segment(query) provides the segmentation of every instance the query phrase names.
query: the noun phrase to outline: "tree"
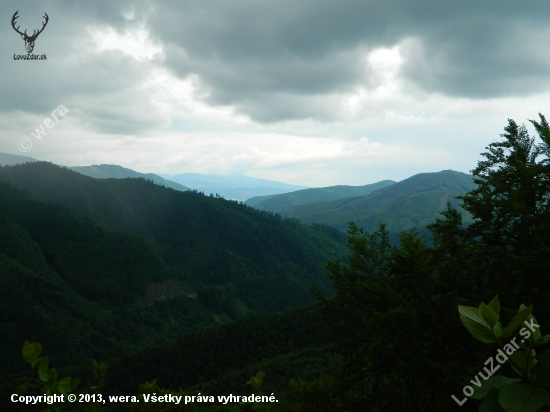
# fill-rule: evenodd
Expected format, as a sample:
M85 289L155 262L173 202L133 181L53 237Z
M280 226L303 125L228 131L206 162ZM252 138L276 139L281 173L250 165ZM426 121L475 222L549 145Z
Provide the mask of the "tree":
M550 268L550 128L544 116L539 113L540 121L530 120L539 137L530 136L525 125L519 126L509 118L502 141L491 143L484 154L485 160L478 162L478 166L472 171L477 188L461 197L463 201L463 207L474 217L474 223L465 230L462 236L465 241L478 244L478 249L493 261L494 280L499 281L504 288L501 292L508 293L507 299L515 305L525 301L546 302L547 278Z
M392 247L389 242L389 235L383 224L375 233L365 233L350 222L348 245L351 251L348 265L337 262L327 262L328 276L333 279L336 295L328 300L315 291L318 298L323 302L325 318L331 326L336 345L334 349L344 357L344 365L329 379L315 383L294 382L290 389L294 399L299 399L298 391L302 390L303 399L315 399L311 392L323 390L330 393L317 396L331 401L324 411L365 411L403 410L426 411L451 410L453 401L448 394L456 388L461 388L463 377L474 372L471 365L482 364L483 354L470 344L458 321L449 321L456 311L456 303L465 300L456 289L465 290L464 295L477 296L470 291L477 286L473 276L465 282L469 287L454 284L449 288L444 282L450 263L436 253L436 248L428 247L425 240L417 232L400 234L400 247Z
M449 204L442 217L428 227L434 237L431 247L417 233L401 233L399 247L390 246L388 233L383 225L375 233L365 233L354 224L350 224L348 243L350 249L349 266L335 261L327 264L328 275L333 280L336 296L328 300L315 291L324 306L325 318L332 327L336 351L344 356L344 365L326 386L336 401L328 410L357 411L407 410L424 411L450 410L454 407L450 394L462 388L480 369L490 354L486 348L471 343L456 320L456 305L471 305L489 294L503 294L513 307L524 301L536 302L542 313L550 307L547 297L550 257L550 130L545 118L540 114L540 121L532 121L540 139L529 136L526 128L509 119L503 141L490 144L482 160L472 172L477 188L462 196L463 208L473 216L474 224L464 227L461 214ZM318 386L301 383L305 399ZM503 317L512 318L516 311L502 308ZM461 410L473 410L478 407L469 402ZM294 385L295 395L299 385Z

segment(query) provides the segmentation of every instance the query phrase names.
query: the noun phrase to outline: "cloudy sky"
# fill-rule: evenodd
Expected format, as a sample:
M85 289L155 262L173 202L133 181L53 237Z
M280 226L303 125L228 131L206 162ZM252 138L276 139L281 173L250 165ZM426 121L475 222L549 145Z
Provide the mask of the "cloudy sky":
M474 168L485 146L498 139L509 117L523 124L543 113L550 117L550 3L546 0L513 1L505 0L275 0L184 0L10 1L0 0L0 151L28 156L65 165L118 164L141 172L238 174L310 186L342 184L362 185L385 179L401 180L417 173L451 169L466 172ZM16 26L29 34L42 27L44 12L49 16L48 24L36 40L33 54L48 56L44 61L17 60L17 55L26 55L25 43L11 25L12 15L19 10ZM42 127L46 134L37 136L35 129Z

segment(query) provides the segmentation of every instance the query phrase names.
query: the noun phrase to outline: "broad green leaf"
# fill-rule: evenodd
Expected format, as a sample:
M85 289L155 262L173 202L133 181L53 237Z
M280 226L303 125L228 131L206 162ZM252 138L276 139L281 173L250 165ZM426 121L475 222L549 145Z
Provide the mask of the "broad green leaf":
M491 377L486 380L480 379L481 386L472 385L474 392L471 398L476 399L484 399L490 390L494 388L499 389L504 386L513 383L522 382L524 379L516 378L509 378L502 375L496 375Z
M40 358L32 357L26 357L25 360L26 361L32 365L34 367L40 360Z
M499 316L487 305L483 302L482 302L479 307L479 311L484 320L490 325L488 326L494 327L497 323L499 319Z
M251 385L255 390L259 389L260 386L264 378L265 374L263 371L259 371L256 375L251 377L249 381L247 383Z
M513 334L524 322L527 318L532 312L533 306L526 307L522 304L523 310L521 307L517 314L513 317L508 326L504 328L502 336L503 338L507 338Z
M23 345L22 350L22 355L24 358L32 356L34 352L34 348L32 344L30 342L26 341Z
M65 377L60 380L58 385L58 389L61 393L66 394L67 394L71 392L71 377Z
M68 385L58 385L58 391L65 395L69 394L71 391L70 386Z
M510 364L515 371L522 376L525 376L524 371L526 367L530 370L534 365L536 361L535 359L531 358L527 366L527 361L528 357L527 353L521 350L517 350L511 354L510 358L514 363L510 363ZM515 367L514 364L515 363L519 368L519 369Z
M39 369L47 370L49 363L49 357L45 356L40 358L39 359L39 363L38 365Z
M496 322L498 323L492 328L494 335L498 338L502 337L503 331L502 325L500 322Z
M480 412L504 412L498 401L498 397L501 390L494 387L489 390L489 391L483 400L478 410Z
M550 399L550 395L546 390L526 384L513 383L502 387L498 398L500 405L508 412L536 412L546 404Z
M42 347L39 343L35 342L29 343L31 342L26 341L23 346L22 349L22 354L25 359L28 358L38 358L38 357L42 351Z
M45 393L52 391L57 387L57 383L55 381L51 381L47 383L42 387L42 392Z
M24 358L38 358L42 352L42 346L40 343L36 342L28 342L28 341L23 344L23 348L21 351L23 355Z
M59 385L64 385L62 386L70 385L71 379L71 377L64 377L66 378L62 378L59 382Z
M489 302L488 306L498 315L499 315L501 307L500 304L498 297L498 295L497 295Z
M27 386L25 385L20 385L16 388L15 392L16 394L21 395L27 392Z
M495 337L489 325L481 315L479 309L474 307L460 306L459 304L458 309L460 318L462 323L475 338L485 343L492 343L496 341Z
M535 342L539 340L542 336L540 331L540 327L535 327L535 331L531 331L530 327L524 326L526 327L532 332L529 338L530 341ZM531 314L526 320L528 324L538 325L540 326L538 322L535 317Z
M49 375L47 371L42 369L39 369L38 371L38 375L39 379L43 382L48 382L49 378Z
M75 392L78 387L81 381L77 378L71 380L71 384L70 386L71 392Z

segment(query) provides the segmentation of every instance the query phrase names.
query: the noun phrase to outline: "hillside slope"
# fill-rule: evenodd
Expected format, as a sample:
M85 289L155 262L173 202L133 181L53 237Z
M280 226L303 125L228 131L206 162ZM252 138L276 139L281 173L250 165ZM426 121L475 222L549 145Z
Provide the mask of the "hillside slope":
M180 184L163 178L153 173L140 173L133 170L116 165L112 165L102 164L103 165L81 166L68 167L72 170L87 176L100 179L115 178L119 179L126 178L142 178L150 180L159 185L174 189L175 190L184 191L189 190L189 187Z
M28 195L3 183L0 186L0 321L1 328L0 347L4 355L0 375L26 368L20 357L20 346L26 340L42 342L50 347L50 353L60 365L84 362L94 356L102 358L125 355L148 345L166 343L179 334L213 324L212 311L208 310L201 300L187 298L186 291L195 292L194 286L183 272L168 267L153 248L144 240L134 235L114 232L99 225L90 218L78 214L65 207L48 204L30 199ZM174 299L160 299L154 285L169 284L175 292Z
M15 155L4 153L0 153L0 166L7 166L26 163L31 162L36 162L39 160L29 157L25 156Z
M319 188L314 188L299 190L294 192L277 195L261 196L250 198L244 203L257 209L280 213L284 212L294 207L319 202L332 201L348 197L353 197L366 195L372 192L394 184L396 182L389 180L385 180L376 183L362 186L348 186L342 185Z
M55 337L64 336L71 342L78 341L82 348L59 354L64 363L100 355L118 356L145 345L162 343L179 333L257 313L276 311L311 303L315 300L308 289L313 281L329 295L332 291L324 270L325 259L345 259L344 236L334 228L319 226L307 227L294 220L286 220L237 203L189 191L181 192L161 187L143 179L93 179L51 164L41 162L0 168L0 180L22 188L23 192L4 183L0 192L0 215L3 229L0 274L0 313L6 314L0 321L4 331L0 343L5 352L15 356L22 342L29 339L64 348ZM74 334L65 330L72 323L77 324ZM44 282L54 282L49 286L40 286Z
M380 223L386 223L388 231L396 233L402 230L408 230L414 228L421 228L430 223L440 216L439 212L443 210L448 202L455 206L461 204L455 197L463 194L475 187L471 176L463 173L448 170L436 173L424 173L416 175L365 196L341 199L336 201L315 203L297 207L284 211L286 216L297 218L304 222L329 224L343 231L347 231L347 222L354 221L358 226L370 231L375 230ZM465 222L469 222L469 215L464 215Z

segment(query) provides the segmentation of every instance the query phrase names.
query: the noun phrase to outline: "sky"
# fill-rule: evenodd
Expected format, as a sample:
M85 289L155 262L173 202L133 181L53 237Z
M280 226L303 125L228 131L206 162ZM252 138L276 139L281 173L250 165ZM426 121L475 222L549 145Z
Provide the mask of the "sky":
M23 155L68 166L116 164L145 173L195 173L248 176L314 187L342 184L363 185L386 179L402 180L415 174L450 169L467 173L475 167L488 143L499 140L508 118L527 125L541 113L550 116L550 2L543 0L510 1L506 0L331 0L182 0L10 1L0 0L0 152ZM16 10L15 28L30 35L43 26L45 12L49 21L35 41L33 55L46 55L46 60L21 60L27 54L24 41L11 24Z

